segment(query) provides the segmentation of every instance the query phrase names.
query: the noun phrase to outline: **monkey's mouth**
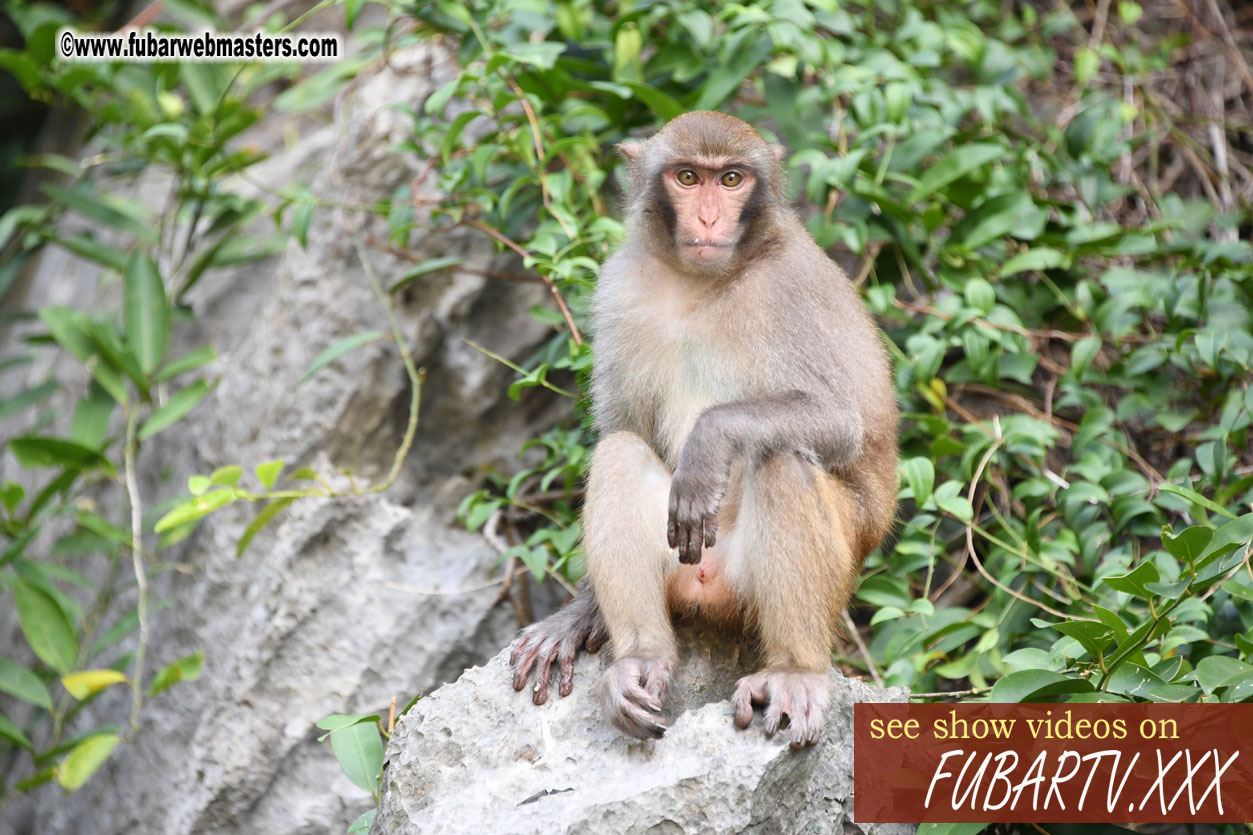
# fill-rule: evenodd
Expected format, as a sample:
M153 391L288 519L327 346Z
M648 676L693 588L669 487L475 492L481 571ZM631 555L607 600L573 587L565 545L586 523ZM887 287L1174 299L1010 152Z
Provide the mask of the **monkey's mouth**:
M683 246L697 248L727 249L735 247L736 242L732 241L719 241L696 238L692 238L682 241Z

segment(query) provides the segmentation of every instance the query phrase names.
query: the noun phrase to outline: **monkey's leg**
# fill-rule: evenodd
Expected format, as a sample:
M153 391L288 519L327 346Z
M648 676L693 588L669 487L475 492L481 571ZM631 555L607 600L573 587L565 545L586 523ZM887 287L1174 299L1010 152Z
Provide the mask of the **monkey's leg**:
M547 618L525 628L514 642L509 662L514 667L513 688L521 691L526 685L534 666L535 680L532 697L534 704L541 705L546 703L552 664L557 662L559 670L559 694L563 697L571 694L573 683L573 663L579 647L583 647L590 652L596 652L607 637L604 621L592 591L585 580L580 582L578 595L564 607Z
M751 723L754 704L764 704L764 730L772 736L787 718L790 725L792 746L798 748L818 741L829 696L828 676L833 630L849 596L857 565L849 545L856 512L850 495L842 483L799 455L789 452L775 454L752 467L746 483L737 539L727 569L744 598L759 633L766 668L739 681L733 699L735 724L742 729Z
M615 661L602 680L602 703L609 721L621 731L639 738L659 738L667 728L659 710L678 654L665 594L666 579L678 564L665 540L670 472L647 444L635 434L618 432L601 439L593 454L583 515L584 542L589 576L605 623Z

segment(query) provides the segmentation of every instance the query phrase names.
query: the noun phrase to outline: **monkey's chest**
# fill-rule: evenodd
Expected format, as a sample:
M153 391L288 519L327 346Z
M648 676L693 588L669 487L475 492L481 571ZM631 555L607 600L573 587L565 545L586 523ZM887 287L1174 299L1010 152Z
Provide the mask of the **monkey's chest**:
M644 401L652 404L649 426L655 448L671 466L675 466L683 445L700 415L711 406L743 399L748 393L748 378L741 370L738 374L731 355L726 348L698 335L689 334L678 337L662 338L654 347L646 373L637 382L649 390L642 393Z

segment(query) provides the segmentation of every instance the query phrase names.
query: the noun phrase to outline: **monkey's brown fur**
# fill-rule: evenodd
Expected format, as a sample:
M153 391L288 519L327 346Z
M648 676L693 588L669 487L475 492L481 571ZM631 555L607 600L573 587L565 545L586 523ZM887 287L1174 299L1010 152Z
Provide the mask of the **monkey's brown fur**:
M722 624L746 623L759 637L765 668L741 681L734 698L737 725L750 723L753 703L766 703L766 732L773 733L787 716L794 746L814 742L820 730L833 635L864 558L888 533L895 507L897 409L883 339L846 276L819 248L786 204L779 156L749 125L728 115L701 112L678 117L645 143L622 147L630 169L626 243L602 268L594 305L595 364L591 397L601 439L593 455L583 520L590 586L564 611L524 632L515 647L515 687L522 688L536 665L536 703L546 700L550 665L559 662L562 696L569 692L574 650L607 631L615 660L602 683L602 701L613 724L643 738L665 733L659 707L677 655L670 613L691 610ZM743 186L726 189L724 179L726 170L743 174Z

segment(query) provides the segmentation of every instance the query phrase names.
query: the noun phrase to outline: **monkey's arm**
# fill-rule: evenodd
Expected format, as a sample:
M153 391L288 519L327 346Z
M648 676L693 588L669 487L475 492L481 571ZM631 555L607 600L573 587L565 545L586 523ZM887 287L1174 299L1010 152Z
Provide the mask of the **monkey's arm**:
M732 462L744 455L754 461L779 452L795 451L822 463L827 469L839 469L856 459L862 449L862 424L859 410L840 404L835 397L820 397L798 390L714 406L701 414L685 443L671 484L667 538L670 546L678 549L681 563L700 563L702 547L711 547L716 541L718 511L724 496Z

